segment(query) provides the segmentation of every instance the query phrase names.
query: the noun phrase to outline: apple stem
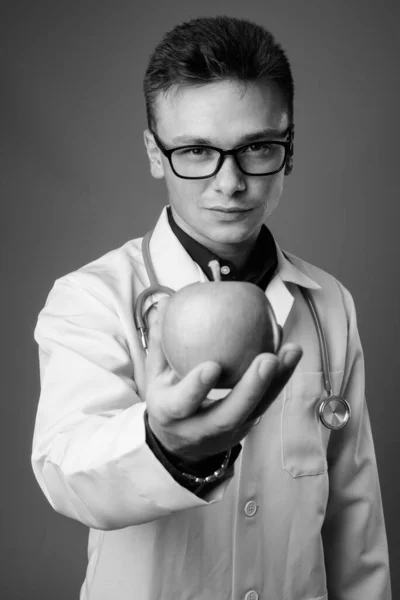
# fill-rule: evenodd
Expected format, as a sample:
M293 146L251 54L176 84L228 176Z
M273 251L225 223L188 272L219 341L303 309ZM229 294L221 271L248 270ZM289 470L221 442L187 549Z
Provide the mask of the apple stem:
M209 262L208 265L212 272L214 282L221 282L221 278L220 267L218 260L214 259Z

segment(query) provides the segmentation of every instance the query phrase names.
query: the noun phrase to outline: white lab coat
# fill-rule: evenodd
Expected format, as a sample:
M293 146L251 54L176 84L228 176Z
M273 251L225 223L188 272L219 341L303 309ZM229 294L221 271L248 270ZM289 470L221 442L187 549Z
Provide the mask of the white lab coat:
M352 296L333 276L293 256L291 265L278 247L278 269L266 292L284 332L284 342L296 341L305 352L290 382L243 442L243 449L230 476L203 500L177 484L146 445L144 424L145 356L133 321L133 307L136 297L149 284L141 253L141 239L137 239L56 281L40 314L35 335L40 348L41 392L34 437L32 461L37 481L54 509L90 527L87 572L80 600L328 600L391 600L387 546L375 454L364 393L364 365ZM193 262L170 229L164 207L150 242L151 257L160 283L174 289L206 279L198 265ZM324 392L319 344L312 318L297 285L311 289L328 343L334 392L342 392L350 404L353 416L345 429L331 433L316 417L316 407Z

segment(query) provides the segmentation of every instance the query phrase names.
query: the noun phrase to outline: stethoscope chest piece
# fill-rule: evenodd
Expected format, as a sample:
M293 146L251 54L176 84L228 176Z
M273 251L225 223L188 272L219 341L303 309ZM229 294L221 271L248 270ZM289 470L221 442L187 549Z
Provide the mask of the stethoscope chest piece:
M339 430L346 426L350 418L351 414L350 406L345 399L338 395L330 395L320 402L318 411L321 422L328 428L332 430Z

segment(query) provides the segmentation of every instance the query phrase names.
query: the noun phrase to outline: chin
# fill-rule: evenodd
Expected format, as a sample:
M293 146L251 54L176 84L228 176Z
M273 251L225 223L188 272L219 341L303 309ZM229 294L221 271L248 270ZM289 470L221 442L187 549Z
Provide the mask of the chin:
M256 231L258 235L258 231L262 224L261 222L250 227L247 224L247 227L242 224L232 224L232 223L215 226L204 231L203 235L215 242L223 244L234 244L244 242L255 235Z

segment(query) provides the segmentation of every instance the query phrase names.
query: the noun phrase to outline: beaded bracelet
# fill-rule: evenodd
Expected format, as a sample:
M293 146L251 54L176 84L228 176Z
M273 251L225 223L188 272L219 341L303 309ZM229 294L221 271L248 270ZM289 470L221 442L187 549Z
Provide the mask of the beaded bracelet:
M211 483L222 477L225 473L227 469L231 455L231 450L232 449L228 450L220 467L210 475L203 478L202 477L198 477L194 475L186 473L182 473L180 474L187 478L192 482L198 484Z

